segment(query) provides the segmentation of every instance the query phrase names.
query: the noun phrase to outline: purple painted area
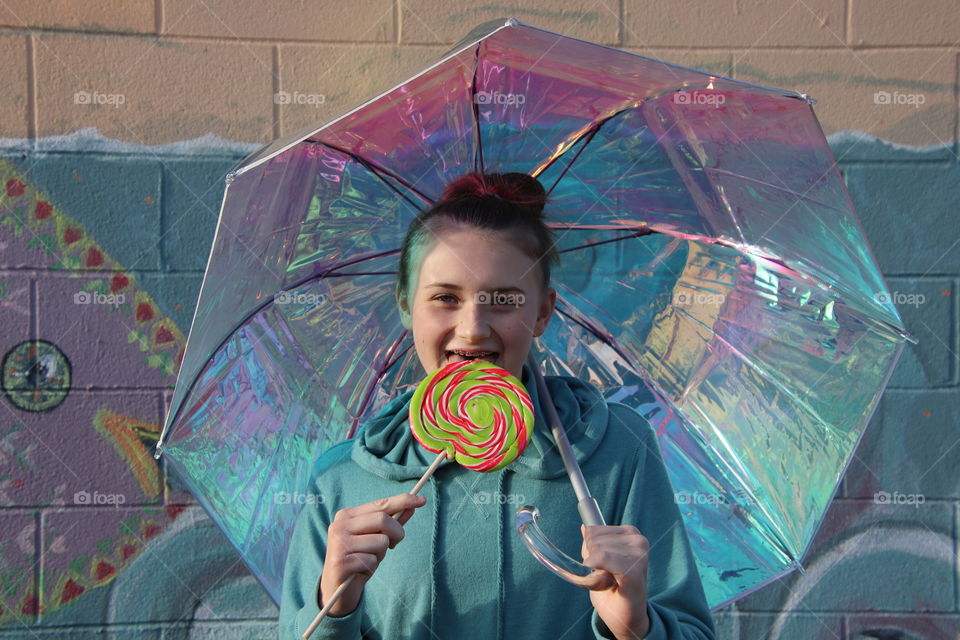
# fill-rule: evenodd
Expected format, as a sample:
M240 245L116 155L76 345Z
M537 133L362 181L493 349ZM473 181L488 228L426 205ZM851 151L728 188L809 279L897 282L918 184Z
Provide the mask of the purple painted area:
M77 275L71 276L49 275L38 283L38 308L40 337L58 345L71 361L73 368L73 384L75 388L120 386L127 387L134 385L141 388L164 388L173 380L156 369L146 365L147 353L139 354L137 344L127 342L131 331L147 331L145 327L139 326L128 307L136 304L131 293L123 297L110 298L108 287L100 298L84 290L84 286L96 280L105 280L106 276ZM123 302L118 306L108 303L119 300Z
M31 306L31 278L28 274L18 273L11 273L0 276L0 326L2 330L0 337L0 358L16 344L30 338ZM6 227L0 226L0 243L3 243L2 236Z
M146 423L159 424L159 413L155 395L143 392L114 393L79 391L73 388L60 406L50 412L37 413L11 409L0 414L0 451L6 452L2 466L5 478L0 481L0 506L17 506L74 505L77 493L107 492L120 495L127 506L156 500L146 495L130 466L112 444L111 439L103 436L94 428L94 415L102 409ZM144 445L142 454L143 464L157 465L151 457L148 445ZM78 504L82 503L83 497L77 496Z
M81 589L85 592L110 582L162 531L177 514L161 507L149 508L131 508L119 506L93 507L86 506L49 511L44 517L43 540L43 582L40 589L46 608L55 608L72 600Z
M60 510L52 510L45 514L43 544L44 555L43 562L44 569L48 576L55 580L63 571L72 571L71 566L77 559L86 558L87 562L75 565L73 569L89 567L89 559L95 557L103 560L114 567L122 563L122 556L113 557L113 548L124 535L121 531L122 522L132 519L139 522L139 509L126 507L72 507ZM142 547L144 539L132 534L129 541ZM50 579L44 584L44 592L50 594ZM101 550L96 547L102 541L110 542Z
M4 589L0 594L0 605L6 618L7 612L12 613L15 619L29 621L33 616L23 610L25 604L29 605L30 598L36 595L36 567L38 555L35 542L37 533L37 519L35 515L27 513L0 513L0 560L4 569L5 579ZM21 571L9 572L5 569L18 566ZM0 453L0 464L5 459Z

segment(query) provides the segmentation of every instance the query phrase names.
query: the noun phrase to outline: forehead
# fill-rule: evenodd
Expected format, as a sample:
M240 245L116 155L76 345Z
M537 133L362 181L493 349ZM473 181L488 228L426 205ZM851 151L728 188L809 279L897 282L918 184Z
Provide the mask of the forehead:
M433 236L427 246L420 265L419 286L425 286L435 282L455 283L466 286L475 285L482 287L525 284L529 286L536 282L539 275L536 268L536 261L521 250L507 233L466 227L445 230Z

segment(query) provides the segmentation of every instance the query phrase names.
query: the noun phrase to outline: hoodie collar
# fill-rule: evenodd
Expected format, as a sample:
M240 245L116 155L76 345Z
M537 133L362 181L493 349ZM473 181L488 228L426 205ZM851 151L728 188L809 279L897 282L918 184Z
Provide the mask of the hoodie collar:
M352 459L363 468L379 476L394 480L412 480L421 476L437 455L422 447L413 437L408 422L409 405L414 391L410 390L394 399L360 430L355 439L351 452ZM581 465L595 452L608 426L608 407L599 390L590 383L571 376L545 376L545 382L577 459ZM524 364L521 380L532 400L535 411L535 423L531 440L521 456L506 469L524 476L541 479L554 479L566 473L540 401L534 378L528 364ZM444 461L441 466L456 463L451 461Z

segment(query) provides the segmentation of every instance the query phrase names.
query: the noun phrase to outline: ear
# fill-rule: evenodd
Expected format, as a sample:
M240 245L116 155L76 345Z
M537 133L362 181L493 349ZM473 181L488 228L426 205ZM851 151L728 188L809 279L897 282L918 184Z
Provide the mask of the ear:
M407 300L404 297L397 295L397 305L403 327L408 330L412 330L412 319Z
M556 291L550 286L543 297L538 312L538 316L535 324L534 337L538 337L545 332L554 310L556 302Z

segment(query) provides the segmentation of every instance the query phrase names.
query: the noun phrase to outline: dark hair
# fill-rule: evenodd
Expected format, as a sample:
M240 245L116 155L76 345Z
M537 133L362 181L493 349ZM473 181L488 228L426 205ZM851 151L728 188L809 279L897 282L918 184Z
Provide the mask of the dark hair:
M408 296L413 258L432 236L436 235L446 227L464 224L480 229L508 233L519 249L536 261L541 271L544 289L549 285L551 266L560 262L552 232L545 224L543 210L547 200L546 191L537 179L522 173L475 173L464 175L447 186L439 200L429 209L420 213L410 225L401 248L396 294L398 302L405 302Z

